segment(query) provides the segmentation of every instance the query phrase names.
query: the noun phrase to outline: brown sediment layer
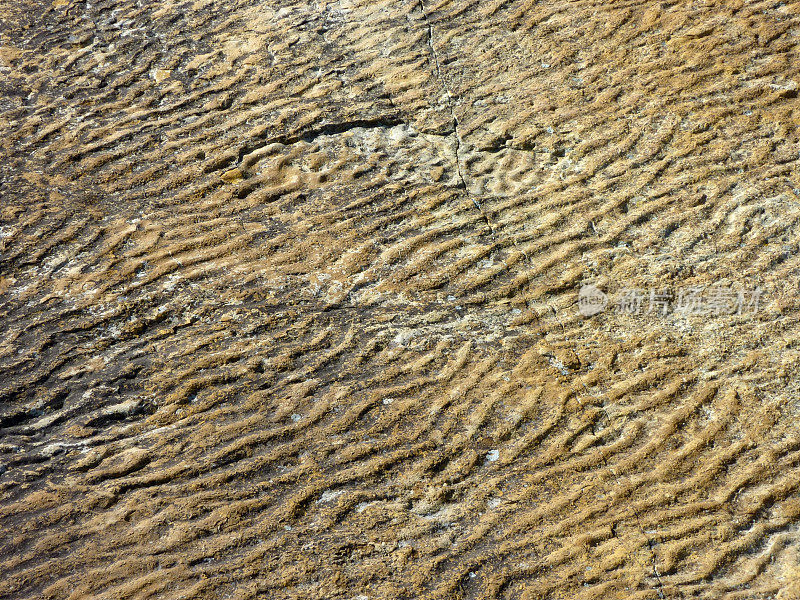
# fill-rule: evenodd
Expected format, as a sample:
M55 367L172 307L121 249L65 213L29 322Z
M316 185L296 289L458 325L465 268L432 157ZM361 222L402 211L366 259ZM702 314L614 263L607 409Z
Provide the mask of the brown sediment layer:
M0 596L12 598L796 598L800 592L800 488L798 243L800 239L798 2L492 2L177 2L0 0ZM604 311L588 318L578 313L578 289L589 282L614 296L624 288L658 291L700 286L764 291L758 309L737 314Z

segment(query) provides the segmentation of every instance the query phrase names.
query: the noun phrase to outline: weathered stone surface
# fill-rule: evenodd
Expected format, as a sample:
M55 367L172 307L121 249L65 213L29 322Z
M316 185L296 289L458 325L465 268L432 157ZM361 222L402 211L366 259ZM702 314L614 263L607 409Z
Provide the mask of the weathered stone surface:
M799 248L800 2L746 2L300 1L0 0L0 598L796 598L800 579ZM759 303L732 314L719 305L758 288ZM691 288L702 288L702 311L675 311L676 296L691 307ZM591 283L591 310L579 311L579 289Z

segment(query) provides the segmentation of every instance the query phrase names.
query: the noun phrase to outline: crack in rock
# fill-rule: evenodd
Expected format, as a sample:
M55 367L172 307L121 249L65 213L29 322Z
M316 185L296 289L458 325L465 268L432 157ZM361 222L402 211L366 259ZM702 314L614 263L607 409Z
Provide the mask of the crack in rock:
M326 135L335 135L342 134L357 128L374 129L385 129L401 125L409 125L396 115L385 116L341 122L325 123L317 127L311 128L292 135L280 135L265 139L261 139L257 143L244 145L239 149L237 161L240 165L246 156L261 149L276 143L289 145L300 142L312 143L318 137Z

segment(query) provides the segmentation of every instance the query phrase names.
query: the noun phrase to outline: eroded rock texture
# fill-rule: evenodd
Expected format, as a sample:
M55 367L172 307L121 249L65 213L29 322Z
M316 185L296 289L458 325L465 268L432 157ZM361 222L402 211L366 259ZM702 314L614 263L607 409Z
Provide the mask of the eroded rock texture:
M0 0L0 598L296 598L323 599L470 598L797 598L800 593L800 428L798 424L798 318L800 2L391 1L137 0ZM645 310L633 315L612 307L587 318L578 312L578 288L590 282L611 295L629 287L649 292L699 286L764 291L757 310L688 312Z

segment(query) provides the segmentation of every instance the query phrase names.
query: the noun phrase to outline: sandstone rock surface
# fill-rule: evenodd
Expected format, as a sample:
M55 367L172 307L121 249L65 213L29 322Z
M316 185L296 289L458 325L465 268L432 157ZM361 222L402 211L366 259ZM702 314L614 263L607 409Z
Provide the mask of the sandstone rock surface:
M235 598L384 599L799 598L800 586L800 176L800 2L653 2L414 0L266 1L0 0L0 598ZM591 284L592 314L580 312L579 289Z

